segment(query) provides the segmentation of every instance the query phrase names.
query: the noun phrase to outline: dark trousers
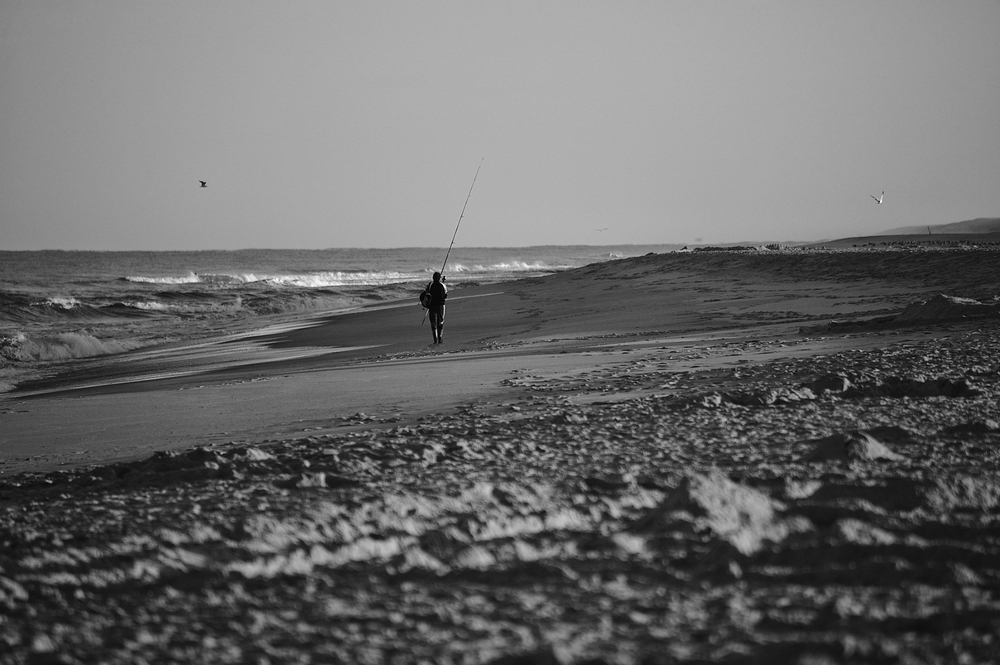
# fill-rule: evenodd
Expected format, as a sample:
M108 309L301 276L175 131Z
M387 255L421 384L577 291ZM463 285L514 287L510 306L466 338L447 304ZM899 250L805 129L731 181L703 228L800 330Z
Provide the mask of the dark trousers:
M438 308L431 308L428 310L431 329L433 337L435 342L440 342L445 315L445 306L442 305Z

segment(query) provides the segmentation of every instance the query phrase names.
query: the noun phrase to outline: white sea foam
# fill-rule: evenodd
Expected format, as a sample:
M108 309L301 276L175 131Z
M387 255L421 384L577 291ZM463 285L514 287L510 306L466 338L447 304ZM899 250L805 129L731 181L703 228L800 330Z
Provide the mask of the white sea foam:
M136 309L147 311L151 311L164 312L179 309L159 302L143 301L122 301L122 305Z
M260 283L277 286L312 288L351 286L377 286L407 282L419 278L417 274L398 271L326 271L324 272L284 274L234 273L223 273L191 274L184 277L129 276L125 278L129 282L167 285L190 284L241 285Z
M343 286L377 286L411 281L419 277L414 274L392 271L352 272L333 271L316 273L267 276L260 279L272 284L288 286L315 288Z
M71 309L82 304L77 299L73 297L54 296L46 299L46 301L42 304L49 306L65 309Z
M242 314L281 314L304 313L344 308L357 303L356 299L347 296L327 295L322 296L290 293L286 298L258 298L248 302L239 294L223 299L202 300L160 301L122 300L119 305L140 311L183 315L216 316L228 316Z
M0 355L10 359L23 361L34 360L50 361L89 357L121 353L138 347L139 343L129 340L101 340L85 333L61 333L49 336L35 336L29 337L23 333L18 333L11 337L3 337L0 346Z
M452 272L461 273L509 273L532 272L551 272L568 269L573 266L566 265L556 266L552 266L543 262L529 262L513 260L508 262L503 262L487 265L476 264L472 265L455 264L448 269Z
M168 285L171 284L184 284L197 283L201 280L197 274L192 272L187 275L182 277L158 277L136 276L128 276L124 278L127 281L139 283L162 284Z
M284 287L313 288L379 286L404 283L425 278L423 274L400 271L324 271L320 272L280 274L244 273L221 273L191 274L185 277L163 277L135 276L125 277L129 282L170 285L195 283L221 285L238 285L261 284ZM552 266L543 262L514 261L484 265L480 264L468 265L457 263L448 268L450 273L491 274L537 272L551 272L566 269L572 266ZM436 268L426 268L425 273L435 272Z

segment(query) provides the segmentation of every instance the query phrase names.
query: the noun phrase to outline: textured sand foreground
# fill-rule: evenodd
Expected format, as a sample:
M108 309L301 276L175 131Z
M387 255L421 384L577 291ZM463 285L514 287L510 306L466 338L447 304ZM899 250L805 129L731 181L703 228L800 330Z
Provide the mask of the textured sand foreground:
M0 649L8 662L139 662L914 663L997 662L1000 634L1000 354L1000 330L994 317L954 320L887 320L939 292L988 304L1000 291L997 252L963 250L923 252L710 253L641 257L491 289L456 290L442 350L422 347L412 306L359 312L257 340L261 362L134 384L173 362L168 355L122 367L102 363L38 385L0 404L5 472L0 482ZM849 331L809 332L834 320L855 322ZM361 341L373 348L322 354ZM198 368L188 356L167 369Z

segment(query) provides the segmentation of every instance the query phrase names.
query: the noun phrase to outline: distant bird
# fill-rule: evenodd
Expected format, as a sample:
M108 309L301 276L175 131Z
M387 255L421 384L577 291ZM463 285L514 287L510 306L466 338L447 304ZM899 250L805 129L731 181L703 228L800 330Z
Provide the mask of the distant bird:
M879 197L874 197L874 195L869 195L877 202L875 203L880 204L883 202L884 194L884 189L883 191Z
M603 232L607 230L607 227L603 227L605 228L600 228L596 230L599 232Z
M205 181L199 181L200 183L200 187L202 188L206 188L207 186L207 182Z

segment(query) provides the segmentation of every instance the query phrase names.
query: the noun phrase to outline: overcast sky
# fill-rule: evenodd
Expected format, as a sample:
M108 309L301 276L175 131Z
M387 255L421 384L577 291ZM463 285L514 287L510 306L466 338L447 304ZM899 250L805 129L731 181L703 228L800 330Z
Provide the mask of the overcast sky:
M1000 213L1000 1L661 2L436 2L0 0L0 249L183 249L447 246L478 165L485 157L456 245L477 246L810 240L868 234L901 225L947 223ZM869 198L885 190L882 206Z

